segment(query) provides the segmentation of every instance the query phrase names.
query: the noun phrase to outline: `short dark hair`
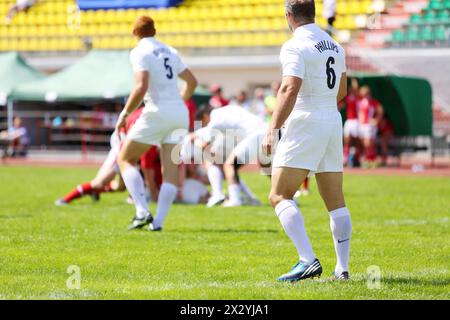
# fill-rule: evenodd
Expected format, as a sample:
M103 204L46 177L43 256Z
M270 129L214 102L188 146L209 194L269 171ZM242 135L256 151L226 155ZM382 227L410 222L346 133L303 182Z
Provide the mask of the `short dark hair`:
M202 120L204 115L207 114L208 114L212 111L212 107L207 103L203 103L205 104L200 105L196 111L196 117L195 115L196 120Z
M314 21L316 13L315 12L315 1L313 0L286 0L285 3L286 10L291 13L296 21Z

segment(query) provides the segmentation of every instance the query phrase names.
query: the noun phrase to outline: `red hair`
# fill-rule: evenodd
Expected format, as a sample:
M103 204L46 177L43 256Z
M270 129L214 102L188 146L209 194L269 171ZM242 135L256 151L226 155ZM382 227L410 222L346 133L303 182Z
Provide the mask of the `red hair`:
M140 38L152 37L156 35L156 30L154 24L154 20L148 16L139 16L136 20L134 24L133 31L133 35L134 35Z

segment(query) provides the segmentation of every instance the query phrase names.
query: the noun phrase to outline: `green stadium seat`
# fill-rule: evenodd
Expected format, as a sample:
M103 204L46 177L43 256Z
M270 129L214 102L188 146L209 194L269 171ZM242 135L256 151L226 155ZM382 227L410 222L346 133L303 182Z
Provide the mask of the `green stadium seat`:
M425 13L423 18L424 22L432 24L437 22L438 21L437 18L436 11L432 10L427 10Z
M441 22L450 22L450 14L449 10L440 10L437 15L437 19Z
M406 41L406 37L404 32L401 30L396 30L392 33L391 37L391 41L394 42L402 42Z
M420 14L412 14L410 18L410 24L418 24L422 23L422 15Z
M425 27L423 27L420 31L420 39L424 41L433 41L434 39L434 34L433 29L429 26Z
M440 10L445 8L445 4L441 1L439 0L431 0L428 6L429 9L436 10Z
M448 40L448 36L446 30L447 29L443 26L440 26L436 28L434 32L434 40L439 41L444 41Z
M406 34L406 39L409 41L414 42L419 41L421 40L419 32L417 28L415 27L411 28L409 28Z

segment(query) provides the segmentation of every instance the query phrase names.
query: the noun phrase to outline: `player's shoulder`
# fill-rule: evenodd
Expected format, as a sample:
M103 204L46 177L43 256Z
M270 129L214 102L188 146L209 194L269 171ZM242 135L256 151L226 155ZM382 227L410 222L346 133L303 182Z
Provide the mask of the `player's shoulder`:
M302 48L301 43L294 38L291 38L284 43L281 48L281 54L285 54L285 53L297 51L301 51Z
M151 47L148 46L150 45L146 43L141 40L130 52L130 58L132 59L136 59L140 57L143 57L151 53Z

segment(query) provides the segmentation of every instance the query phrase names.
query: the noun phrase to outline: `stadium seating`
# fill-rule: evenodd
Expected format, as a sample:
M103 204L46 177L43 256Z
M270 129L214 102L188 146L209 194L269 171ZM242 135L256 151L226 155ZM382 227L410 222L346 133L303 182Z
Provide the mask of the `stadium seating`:
M268 46L279 46L290 36L285 22L282 2L275 0L185 0L179 6L168 9L144 9L88 10L79 11L74 0L43 0L25 13L19 13L13 20L12 25L5 25L0 22L0 51L16 50L27 51L76 51L88 48L128 49L134 45L135 41L130 33L131 25L138 15L147 14L155 18L159 38L178 48L243 47ZM346 30L350 31L365 28L365 18L374 11L373 6L375 1L365 0L359 1L343 0L338 2L337 10L338 14L335 26L338 30ZM325 27L327 21L322 17L323 1L319 0L317 4L317 23ZM4 16L13 1L0 0L0 15Z
M448 46L450 45L450 0L430 0L427 6L423 9L421 13L411 15L409 22L400 29L393 31L390 41L393 46L433 46L437 45Z

